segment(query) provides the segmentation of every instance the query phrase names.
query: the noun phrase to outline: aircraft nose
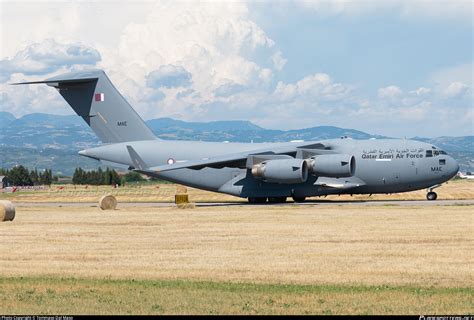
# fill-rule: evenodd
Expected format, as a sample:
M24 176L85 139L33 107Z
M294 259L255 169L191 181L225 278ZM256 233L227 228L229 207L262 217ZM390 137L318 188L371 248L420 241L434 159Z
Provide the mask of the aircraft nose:
M458 173L459 169L459 165L457 161L454 158L450 157L450 173L451 177L456 175Z

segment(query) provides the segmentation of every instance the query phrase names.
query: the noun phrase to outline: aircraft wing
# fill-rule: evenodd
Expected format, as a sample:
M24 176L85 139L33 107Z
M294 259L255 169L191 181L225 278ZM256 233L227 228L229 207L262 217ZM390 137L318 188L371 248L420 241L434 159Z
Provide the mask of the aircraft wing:
M137 171L144 173L156 173L187 168L188 169L198 170L207 167L216 168L231 167L246 168L251 168L253 164L272 159L292 158L302 152L302 159L312 155L334 153L332 150L326 150L324 145L320 143L313 143L311 144L302 144L298 145L292 144L286 144L276 148L256 150L200 159L180 162L151 167L146 167L144 162L131 145L127 146L128 151Z
M209 158L205 159L177 162L173 164L168 164L159 166L151 167L147 169L156 172L161 172L174 170L187 168L197 170L207 167L220 168L227 166L234 167L245 167L247 155L240 154L238 155L228 155L226 156Z
M234 167L244 168L247 166L249 159L253 159L256 158L265 160L279 158L291 158L291 156L272 153L268 152L262 153L254 153L250 154L246 153L233 154L216 157L206 158L202 159L179 162L164 165L145 168L138 166L138 170L145 171L162 172L181 169L187 168L188 169L198 170L207 167L215 168Z

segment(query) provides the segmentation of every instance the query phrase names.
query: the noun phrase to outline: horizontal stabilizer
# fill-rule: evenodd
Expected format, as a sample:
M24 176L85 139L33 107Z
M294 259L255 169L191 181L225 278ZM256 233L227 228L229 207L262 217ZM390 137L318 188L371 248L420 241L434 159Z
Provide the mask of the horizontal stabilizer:
M95 81L99 78L86 78L82 79L74 79L56 80L52 80L36 81L26 82L12 83L9 85L17 85L36 84L46 84L55 87L59 87L61 83L62 84L65 84L86 83Z

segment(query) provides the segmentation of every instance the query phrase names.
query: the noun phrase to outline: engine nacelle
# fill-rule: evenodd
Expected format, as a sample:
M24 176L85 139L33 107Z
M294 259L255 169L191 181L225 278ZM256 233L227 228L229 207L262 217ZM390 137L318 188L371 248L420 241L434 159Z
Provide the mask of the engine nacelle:
M329 154L327 155L318 155L308 159L308 168L309 172L319 176L340 178L338 177L350 177L354 175L355 169L355 157L345 154Z
M301 183L306 182L308 175L308 171L307 162L302 159L276 159L262 162L253 166L251 171L253 176L258 179L264 180L266 182L286 184Z

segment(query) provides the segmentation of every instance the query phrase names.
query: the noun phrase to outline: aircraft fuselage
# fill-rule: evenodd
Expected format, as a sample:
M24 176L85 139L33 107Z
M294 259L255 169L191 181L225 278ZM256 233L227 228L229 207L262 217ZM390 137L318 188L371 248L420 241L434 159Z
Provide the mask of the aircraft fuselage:
M352 177L342 178L327 178L311 174L306 182L293 184L271 183L255 179L248 168L237 168L233 167L192 169L187 168L155 173L155 177L186 185L211 191L220 192L242 197L271 197L294 196L303 197L333 194L366 194L403 192L433 187L451 179L459 169L457 162L443 151L430 144L410 140L388 139L366 140L344 139L314 141L328 146L332 152L353 155L355 159L355 170ZM110 144L80 152L85 156L129 166L134 166L126 147L131 145L150 167L201 159L206 159L224 154L239 153L247 153L264 148L277 152L281 148L293 146L297 149L299 143L232 143L152 140Z

